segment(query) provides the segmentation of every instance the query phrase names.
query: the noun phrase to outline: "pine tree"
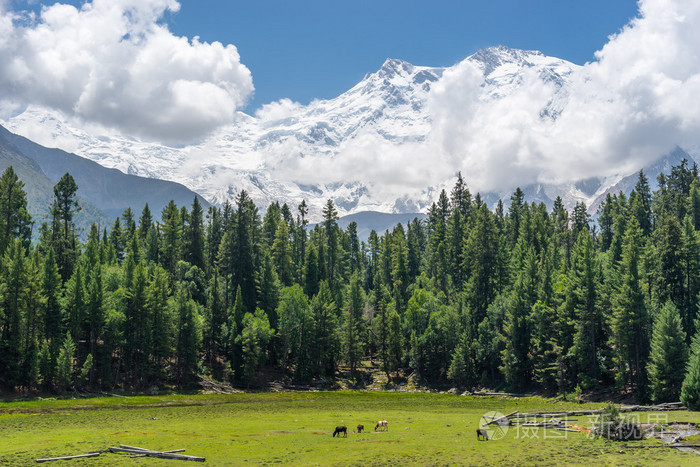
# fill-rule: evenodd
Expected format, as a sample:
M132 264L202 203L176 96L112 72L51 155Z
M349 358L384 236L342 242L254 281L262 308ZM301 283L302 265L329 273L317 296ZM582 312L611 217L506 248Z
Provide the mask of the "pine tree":
M215 377L221 377L221 369L218 363L218 356L223 356L225 347L224 332L226 321L226 311L221 300L220 285L220 279L215 268L213 274L210 280L207 305L205 310L206 337L205 341L206 359L208 366L213 372Z
M312 375L313 369L311 355L315 330L313 315L309 306L308 299L299 285L295 285L282 289L278 311L279 321L279 331L281 346L282 367L286 369L290 358L294 364L294 378L300 381L308 380Z
M102 268L98 265L93 268L87 283L86 290L86 301L87 327L88 349L89 355L92 355L94 360L89 377L89 381L90 385L94 384L99 364L98 353L98 339L101 335L105 324L104 305L103 303L104 297L102 277Z
M258 307L264 311L268 317L270 325L275 330L278 324L277 312L277 308L279 304L279 297L281 285L273 266L272 261L269 254L263 254L262 265L258 287Z
M257 267L255 253L258 224L257 209L245 190L241 190L236 200L237 212L235 218L235 247L233 255L233 286L240 286L245 312L254 312L257 303L256 284ZM242 321L243 315L239 317Z
M700 332L696 332L690 350L690 357L687 364L685 377L683 381L681 392L680 399L684 406L691 410L700 410Z
M68 331L61 347L57 360L57 365L56 370L58 389L62 392L67 390L73 385L74 379L73 374L75 366L75 359L74 357L76 348L73 339Z
M517 248L523 250L524 259L523 266L518 273L503 324L503 332L505 340L505 348L502 353L503 365L502 370L508 385L516 389L524 389L529 385L531 377L531 363L529 359L530 341L529 317L533 306L536 300L536 261L534 248L525 246L526 242L521 236Z
M573 306L575 318L575 333L573 337L573 354L576 359L579 380L586 386L597 384L601 374L599 360L600 350L605 342L602 327L602 318L599 307L597 306L599 282L597 275L596 259L591 236L587 230L582 230L572 252L571 269L569 275L570 290L571 296L567 292L566 306Z
M315 295L318 291L319 284L321 279L318 263L318 259L316 249L312 244L307 249L307 257L305 262L304 281L304 291L308 297Z
M176 353L177 359L176 369L178 380L181 384L187 384L193 381L198 372L199 356L199 350L201 346L202 334L202 327L201 316L198 310L197 304L189 298L188 292L183 288L179 288L175 295L172 304L177 321Z
M290 286L294 279L294 273L292 261L292 250L290 242L289 233L286 223L281 222L275 233L274 240L271 248L271 252L279 279L284 286Z
M59 302L61 295L61 279L54 255L53 249L49 249L43 263L42 288L42 294L45 298L43 309L44 323L44 330L43 334L47 339L56 344L62 335L63 331L61 316L61 307Z
M458 292L462 290L466 276L464 268L464 249L465 223L461 210L457 209L453 211L449 221L447 231L447 239L449 264L449 271L454 287Z
M8 247L2 257L2 265L0 265L0 371L6 384L10 389L22 382L21 365L24 355L23 340L25 336L25 321L27 294L26 283L27 282L25 253L21 240L15 239Z
M407 263L410 281L414 281L416 277L420 274L420 269L422 257L425 247L425 236L422 223L418 218L414 218L412 222L408 224L407 239Z
M243 319L243 328L237 339L237 343L242 347L242 372L243 380L249 385L253 378L257 369L265 363L268 344L274 333L274 330L270 328L266 313L262 310L258 309L254 314L246 313Z
M462 335L458 344L453 353L451 362L448 370L447 377L459 386L463 386L467 384L469 377L467 368L468 358L470 351L467 334L465 331Z
M392 236L391 261L391 273L395 302L395 309L402 314L405 310L407 299L407 292L409 284L409 276L406 244L404 230L400 222L394 229Z
M147 372L150 379L161 382L167 375L166 368L168 359L171 353L174 327L172 311L167 299L170 295L169 279L166 271L161 267L156 265L148 282L145 292L145 305L147 321L145 325L151 334L150 347L148 351L149 368Z
M182 228L180 212L172 199L163 210L161 218L162 220L162 242L160 246L160 256L163 267L173 275L175 274L175 267L180 258L182 238Z
M111 230L109 239L113 247L119 262L122 262L125 256L126 243L125 240L125 235L121 227L121 220L118 216L113 225Z
M26 249L29 245L31 234L31 217L27 210L27 200L23 182L18 178L11 165L5 171L0 179L0 255L2 255L9 244L13 239L17 238L21 240Z
M652 195L648 180L641 169L634 190L638 195L639 203L633 206L633 213L637 219L644 236L648 236L651 235L653 228L652 205Z
M457 180L451 193L450 204L451 202L452 211L460 211L462 218L466 220L469 218L472 206L472 201L471 194L462 176L461 172L459 172Z
M684 295L682 302L678 304L684 331L687 337L687 344L690 344L690 340L695 334L695 323L698 316L697 314L698 306L697 297L700 292L700 239L694 227L690 216L686 216L683 225L683 247L681 255L682 261Z
M382 363L383 370L389 379L389 373L391 369L390 362L389 344L390 340L390 328L389 313L387 299L388 293L383 285L375 290L374 317L373 321L374 333L376 337L377 345Z
M498 232L495 226L494 217L484 203L473 213L474 223L467 236L465 247L465 269L470 273L466 290L467 302L473 313L474 321L471 325L476 327L485 317L487 308L497 294L496 279L496 274L499 261L499 243Z
M345 354L345 360L349 366L352 374L355 374L357 366L363 355L363 322L364 296L361 285L359 275L356 273L351 276L350 283L348 301L347 299L348 307L345 317L343 340L343 347Z
M395 309L390 308L388 318L388 330L389 332L387 342L387 361L385 365L387 372L392 371L398 372L398 371L403 359L403 351L404 347L402 339L401 328L401 319L398 313Z
M52 246L56 254L56 261L61 277L64 282L71 277L78 253L77 240L73 218L76 212L80 210L76 195L78 187L71 175L67 172L54 187L54 201L51 209L52 221Z
M145 243L150 230L153 226L152 214L150 209L148 203L145 203L142 213L139 219L138 235L142 243Z
M132 258L128 257L126 261L126 268L125 281L127 287L124 304L125 325L123 333L124 337L124 354L127 371L132 383L143 384L148 372L147 359L152 340L151 329L149 325L148 311L146 307L146 290L147 282L146 273L143 263L134 264Z
M656 318L654 323L648 369L651 397L655 403L679 400L687 361L687 348L685 342L685 334L682 328L679 312L677 308L671 301L667 301Z
M623 247L620 284L613 297L613 313L611 328L612 333L610 345L614 350L614 361L616 369L616 378L618 385L624 387L631 384L640 400L644 398L646 379L646 364L649 348L650 323L640 275L640 265L642 257L642 231L636 219L632 218L627 229Z
M338 214L332 200L329 199L323 209L323 231L325 247L325 252L327 256L325 278L328 280L330 288L335 289L336 285L335 283L338 278L339 272L338 241L338 228L337 224Z
M330 287L326 281L321 281L318 294L312 298L311 305L316 331L313 348L316 372L321 375L332 376L336 369L339 351L339 337L337 333L338 326L335 311L335 305Z
M203 270L205 269L205 235L203 223L203 212L201 206L197 197L195 196L193 203L191 212L189 216L189 222L183 233L183 252L184 260L197 267Z

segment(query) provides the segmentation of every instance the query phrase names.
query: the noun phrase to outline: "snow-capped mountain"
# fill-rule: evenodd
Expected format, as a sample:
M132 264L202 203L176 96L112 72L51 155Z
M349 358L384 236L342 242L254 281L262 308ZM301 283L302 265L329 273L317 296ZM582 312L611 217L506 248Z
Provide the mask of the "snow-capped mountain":
M2 123L10 130L48 147L57 147L131 174L180 182L214 203L223 203L245 188L260 207L278 199L293 206L305 199L310 206L311 220L318 217L327 199L333 199L341 215L370 210L395 213L423 211L444 187L449 190L461 166L448 167L451 178L395 196L383 186L357 178L348 180L336 174L327 182L323 180L323 170L333 172L336 161L338 173L354 163L353 152L364 147L358 141L367 141L366 145L386 144L393 148L407 148L422 157L431 157L425 142L431 139L432 118L429 101L431 89L452 69L417 66L397 59L388 59L377 72L367 74L357 85L334 99L313 101L308 106L286 101L266 105L254 116L238 112L234 122L210 135L203 141L177 148L130 138L109 130L71 121L58 113L32 106ZM515 50L500 46L481 50L467 59L484 75L477 98L482 101L496 101L517 91L525 76L534 73L552 92L547 104L540 112L541 119L555 119L567 104L569 76L580 66L533 51ZM523 188L530 198L548 202L561 195L568 206L582 200L589 204L629 173L561 185L534 185ZM514 187L503 187L503 191L484 195L487 201L509 196ZM303 172L320 171L309 183ZM368 164L361 157L356 164Z

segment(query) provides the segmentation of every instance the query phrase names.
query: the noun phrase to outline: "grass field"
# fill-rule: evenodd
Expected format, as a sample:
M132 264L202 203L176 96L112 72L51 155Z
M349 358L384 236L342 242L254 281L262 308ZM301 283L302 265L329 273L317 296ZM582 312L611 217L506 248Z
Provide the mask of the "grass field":
M674 449L630 449L633 444L658 443L653 440L623 443L590 438L580 433L565 433L539 429L524 432L513 427L502 440L477 441L475 432L481 416L487 412L580 410L584 408L599 408L601 404L576 404L536 398L509 399L468 397L444 394L339 391L333 392L249 393L225 395L178 395L45 400L0 403L0 465L32 465L35 459L78 454L124 444L160 450L186 448L185 454L205 457L210 465L261 465L282 464L305 465L584 465L700 465L698 454L680 452ZM149 458L130 459L128 454L106 453L97 458L59 461L59 465L180 465L184 462ZM700 421L700 412L665 412L671 421ZM348 438L332 438L331 433L337 424L349 427ZM389 432L371 432L378 418L389 421ZM367 433L357 434L352 431L360 423L366 425ZM579 417L577 424L586 425L585 417ZM651 414L644 413L642 422Z

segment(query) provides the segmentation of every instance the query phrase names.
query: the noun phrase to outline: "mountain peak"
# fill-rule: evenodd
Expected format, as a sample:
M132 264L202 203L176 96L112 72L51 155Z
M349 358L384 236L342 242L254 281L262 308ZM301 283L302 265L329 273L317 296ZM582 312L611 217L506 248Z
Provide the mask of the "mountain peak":
M484 68L484 74L488 75L494 70L500 66L507 63L515 63L520 65L525 64L529 64L534 57L545 57L540 51L528 50L514 49L501 45L497 45L480 50L469 57L469 60L482 64Z
M411 74L415 67L411 64L405 61L398 59L387 58L381 67L378 73L388 76L392 76L404 74Z

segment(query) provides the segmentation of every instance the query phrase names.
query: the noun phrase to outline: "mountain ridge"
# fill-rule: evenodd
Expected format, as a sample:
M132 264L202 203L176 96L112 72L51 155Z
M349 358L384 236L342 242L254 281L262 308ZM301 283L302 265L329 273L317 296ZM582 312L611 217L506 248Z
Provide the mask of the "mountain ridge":
M399 59L387 58L377 71L370 73L349 90L332 99L311 101L307 106L284 100L264 107L254 117L238 112L234 124L219 129L200 142L176 148L125 137L103 129L82 130L63 116L45 109L29 108L7 121L9 128L28 137L38 134L59 146L70 146L73 151L106 167L119 169L125 173L180 182L216 205L232 198L244 188L259 206L264 207L271 202L282 201L294 204L306 200L310 207L309 218L317 220L327 199L334 199L341 216L366 211L393 213L425 211L442 189L450 189L454 178L396 195L388 188L364 179L353 180L343 177L343 168L371 170L362 166L371 162L356 159L352 143L365 142L364 148L374 149L378 145L413 149L418 157L431 157L420 145L431 137L431 118L428 98L432 88L452 68L420 66ZM496 100L517 90L525 73L536 73L541 81L552 86L553 93L540 118L556 119L568 100L566 79L581 66L539 52L495 46L477 52L465 60L481 70L484 80L478 99ZM560 184L535 184L522 187L549 204L560 195L569 208L581 200L592 206L604 191L631 173ZM515 186L481 194L487 200L508 199ZM455 165L452 175L461 170L469 186L470 174ZM325 171L334 179L321 181ZM588 185L598 187L591 196Z

